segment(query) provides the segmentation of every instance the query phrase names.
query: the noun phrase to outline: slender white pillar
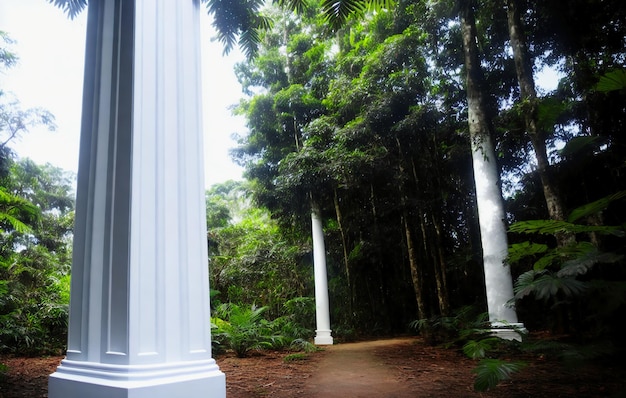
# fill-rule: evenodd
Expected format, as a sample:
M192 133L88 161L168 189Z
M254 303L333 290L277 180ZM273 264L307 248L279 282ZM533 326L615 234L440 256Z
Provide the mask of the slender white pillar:
M501 189L498 184L499 174L495 159L495 152L491 141L485 137L479 144L473 142L473 163L483 254L484 269L489 320L495 334L501 337L509 339L520 339L519 334L514 329L524 330L522 324L518 322L517 315L514 307L507 303L514 298L512 278L509 266L505 263L508 247Z
M74 239L68 348L66 357L49 380L49 398L116 398L225 397L225 379L211 355L207 249L205 217L201 110L199 0L101 0L89 2L83 108Z
M316 312L316 335L313 342L317 345L333 345L333 339L331 335L328 286L326 263L326 257L322 221L317 206L313 205L311 213L314 266L315 294Z

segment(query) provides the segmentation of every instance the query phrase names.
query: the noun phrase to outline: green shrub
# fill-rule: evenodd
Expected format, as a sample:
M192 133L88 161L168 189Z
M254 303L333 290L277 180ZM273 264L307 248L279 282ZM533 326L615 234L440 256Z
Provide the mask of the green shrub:
M214 335L216 340L221 343L225 343L229 348L233 350L238 357L246 357L251 350L271 346L272 337L271 331L263 321L262 314L266 311L267 307L261 307L257 308L253 306L244 308L232 303L227 303L219 305L216 311L216 317L212 320L216 327L214 331Z

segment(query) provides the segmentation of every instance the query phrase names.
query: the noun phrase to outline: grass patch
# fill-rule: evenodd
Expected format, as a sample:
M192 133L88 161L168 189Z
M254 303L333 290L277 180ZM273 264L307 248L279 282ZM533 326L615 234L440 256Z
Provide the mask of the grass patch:
M286 362L290 362L306 360L308 359L308 355L305 353L304 353L298 352L300 353L296 353L290 354L284 357L283 361Z

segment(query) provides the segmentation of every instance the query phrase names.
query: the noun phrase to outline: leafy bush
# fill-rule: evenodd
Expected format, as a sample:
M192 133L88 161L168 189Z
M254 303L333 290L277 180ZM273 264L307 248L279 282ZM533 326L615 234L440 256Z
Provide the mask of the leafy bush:
M266 306L257 308L253 306L244 308L232 303L220 304L216 310L216 318L213 319L213 324L216 326L213 333L214 337L218 342L227 344L235 353L239 357L244 357L248 355L249 351L267 346L272 337L269 329L264 325L262 315L267 310Z
M475 307L471 306L464 306L454 311L452 316L438 316L428 319L415 320L410 323L409 327L419 332L430 345L442 344L449 346L457 344L462 344L470 339L485 335L489 330L488 313L479 313Z
M270 321L263 317L267 311L267 307L241 306L232 303L220 304L215 310L212 324L213 348L215 352L219 352L222 348L231 348L238 357L246 357L251 350L260 349L285 349L310 352L317 350L316 346L309 342L313 332L296 321L296 316L299 312L288 314ZM300 297L297 302L303 303L310 301ZM292 302L286 307L290 308L294 303Z

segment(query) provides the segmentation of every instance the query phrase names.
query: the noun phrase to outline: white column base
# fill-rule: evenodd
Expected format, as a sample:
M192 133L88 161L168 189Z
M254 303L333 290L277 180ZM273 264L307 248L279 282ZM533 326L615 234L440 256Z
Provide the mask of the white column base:
M512 323L492 322L490 331L493 336L498 337L505 340L511 340L522 341L522 335L528 334L528 330L524 327L523 323Z
M49 378L48 389L48 396L71 398L168 398L174 397L199 398L226 397L225 376L216 365L214 359L209 360L161 364L157 365L113 365L65 360Z
M317 345L333 345L333 338L331 335L331 330L316 330L316 335L314 339L314 344Z

